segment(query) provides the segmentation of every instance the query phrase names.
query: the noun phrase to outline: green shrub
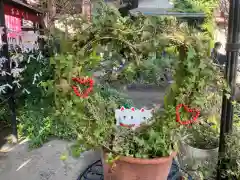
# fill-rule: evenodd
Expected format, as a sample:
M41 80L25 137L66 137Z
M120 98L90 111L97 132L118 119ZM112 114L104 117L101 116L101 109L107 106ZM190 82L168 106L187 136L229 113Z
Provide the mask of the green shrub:
M43 99L37 103L32 103L26 102L25 106L21 109L20 109L18 118L19 122L18 128L19 130L19 135L22 137L28 137L30 140L30 146L35 148L40 146L51 138L58 138L68 140L74 140L78 137L83 136L87 131L81 128L84 123L91 122L90 117L92 116L100 118L99 122L99 127L105 128L109 126L106 124L102 124L107 117L112 115L114 109L120 106L125 105L132 106L133 104L129 98L126 95L106 86L99 86L95 88L95 93L91 95L88 99L81 99L73 94L72 96L73 101L69 103L65 101L66 106L62 107L61 110L56 108L49 100L51 97ZM113 118L110 124L116 122ZM104 109L99 110L98 106L100 106ZM106 112L103 115L102 112ZM105 111L108 109L109 111ZM106 113L110 111L110 113Z

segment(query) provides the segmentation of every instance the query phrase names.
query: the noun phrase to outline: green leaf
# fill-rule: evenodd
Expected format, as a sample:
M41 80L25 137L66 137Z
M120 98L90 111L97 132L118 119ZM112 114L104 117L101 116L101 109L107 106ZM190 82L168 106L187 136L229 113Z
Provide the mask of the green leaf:
M67 155L66 154L62 154L60 157L60 160L65 161L67 160Z
M231 98L231 94L225 93L226 98L229 99Z
M56 64L54 57L51 57L50 60L50 64L52 65Z
M188 49L187 58L189 60L193 58L195 58L193 57L197 54L196 53L193 47L191 45Z

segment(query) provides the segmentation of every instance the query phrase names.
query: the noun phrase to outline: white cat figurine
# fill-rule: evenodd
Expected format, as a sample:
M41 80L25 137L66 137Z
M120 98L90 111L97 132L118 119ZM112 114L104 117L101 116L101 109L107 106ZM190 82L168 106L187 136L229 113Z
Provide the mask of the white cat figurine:
M143 108L139 109L136 109L133 107L129 109L125 109L124 107L119 108L121 109L116 109L115 112L115 117L117 122L116 124L117 126L121 126L130 128L134 129L138 127L143 123L150 119L152 116L152 114L153 110L147 110Z

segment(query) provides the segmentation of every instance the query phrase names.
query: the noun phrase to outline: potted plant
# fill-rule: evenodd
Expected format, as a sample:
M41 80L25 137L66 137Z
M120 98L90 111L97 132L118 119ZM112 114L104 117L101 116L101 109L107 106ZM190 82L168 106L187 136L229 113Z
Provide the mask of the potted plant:
M226 146L226 150L224 154L220 154L219 159L222 163L224 165L224 169L221 171L221 175L223 179L231 179L236 180L240 178L240 172L239 174L240 166L240 153L239 155L240 149L240 140L239 142L240 135L239 137L240 130L239 126L240 124L239 111L240 105L237 103L233 102L234 104L234 113L233 130L230 134L226 134L225 138ZM204 177L206 177L210 180L212 180L216 179L218 169L215 162L210 161L206 161L199 169L198 171L204 179Z
M155 115L149 124L134 130L123 127L116 128L114 110L119 108L119 104L112 98L107 98L102 96L98 88L88 98L80 99L69 92L69 88L63 92L56 91L55 99L57 99L56 116L75 125L72 130L78 134L78 141L80 150L84 151L88 149L104 148L103 155L105 178L110 178L118 180L123 180L127 179L131 176L136 179L148 179L155 180L166 179L170 169L172 159L176 153L171 153L172 147L172 136L173 129L172 123L177 124L173 121L175 113L174 108L181 103L200 109L201 113L201 118L206 124L211 122L209 117L215 117L219 112L219 98L223 87L222 76L218 71L217 67L213 66L208 56L208 43L209 38L197 32L189 34L190 30L180 26L179 29L175 27L171 28L157 19L153 23L150 19L143 17L136 18L134 22L130 18L123 19L111 10L108 14L103 11L104 19L97 23L93 21L92 26L86 31L79 33L74 46L75 56L69 56L66 61L64 58L59 60L60 63L55 63L64 71L72 68L78 70L70 73L61 72L56 73L55 81L60 82L63 78L67 80L68 86L72 87L71 76L84 75L90 70L92 70L99 64L102 59L97 56L98 50L103 51L102 47L107 47L107 55L111 58L112 54L110 50L118 50L116 54L124 53L127 62L136 66L140 62L147 59L151 51L156 51L162 46L167 47L174 45L178 50L179 60L176 68L174 81L168 94L167 94L165 111L159 118L159 114ZM194 135L190 136L193 131L186 131L183 126L178 133L187 137L193 137L189 140L181 139L181 142L187 143L191 146L191 142L197 142ZM119 18L117 22L112 16ZM64 63L68 63L67 67ZM221 92L217 92L220 88ZM127 178L124 174L128 174ZM128 171L133 168L134 170Z
M200 167L207 161L211 161L216 163L218 152L218 137L219 131L218 131L207 124L203 121L205 123L196 124L192 126L185 127L181 129L182 131L181 135L183 136L180 141L179 144L179 162L181 166L191 171L196 171Z
M141 180L145 179L158 180L166 180L170 171L172 161L176 154L172 147L172 131L171 127L166 120L167 114L163 114L160 116L158 111L148 123L141 126L135 130L128 128L124 127L120 127L115 130L114 137L111 141L104 145L103 154L104 178L106 180L112 179L117 180L137 179Z
M214 65L208 55L208 43L210 39L207 35L197 32L192 29L187 28L188 30L183 34L178 47L179 57L176 68L175 69L174 82L169 89L165 98L165 106L172 105L176 107L180 104L184 104L190 108L194 108L200 110L200 115L197 123L191 123L186 126L180 126L180 128L176 129L178 135L179 145L179 160L182 166L188 165L190 168L195 170L199 165L210 157L214 157L213 154L217 154L219 130L219 124L222 94L224 89L228 90L222 73L219 68ZM180 108L181 114L181 121L192 119L188 112L186 112Z
M149 123L142 126L135 130L129 129L125 127L116 127L115 110L124 104L129 102L123 96L108 88L97 85L93 86L94 91L88 92L88 96L82 96L90 88L86 88L84 82L89 82L90 77L76 78L83 75L84 71L80 72L74 72L75 68L66 68L71 66L67 65L72 63L71 67L75 67L75 56L69 54L67 55L58 55L52 63L54 64L56 73L52 83L54 87L55 107L54 118L65 123L66 127L71 127L71 131L77 135L76 142L73 147L74 154L83 152L89 150L97 150L101 147L104 151L103 161L105 173L104 175L105 179L112 178L118 180L128 180L129 176L124 175L123 171L133 169L132 171L128 171L133 178L137 179L145 178L153 180L166 180L171 167L173 157L176 155L176 152L172 152L171 142L172 131L171 126L167 123L170 121L165 121L166 117L163 116L159 117L159 113L155 115ZM131 116L138 116L133 110L133 114L126 118L132 119ZM69 75L75 76L69 80ZM149 172L144 171L148 169ZM144 119L142 115L140 116Z
M172 131L171 126L167 123L170 121L165 121L166 115L160 116L158 112L147 124L142 125L138 128L134 130L127 127L116 127L115 111L119 106L118 102L123 103L123 99L117 100L114 97L106 96L105 92L101 92L102 90L96 87L95 91L90 94L88 98L81 99L73 94L67 98L59 100L65 105L60 112L57 109L56 114L60 119L64 119L67 123L74 125L72 130L78 134L77 141L74 145L74 151L81 152L94 149L103 149L104 180L110 179L121 180L128 180L129 176L134 179L166 180L170 171L173 159L176 155L172 147ZM134 111L128 118L137 114Z

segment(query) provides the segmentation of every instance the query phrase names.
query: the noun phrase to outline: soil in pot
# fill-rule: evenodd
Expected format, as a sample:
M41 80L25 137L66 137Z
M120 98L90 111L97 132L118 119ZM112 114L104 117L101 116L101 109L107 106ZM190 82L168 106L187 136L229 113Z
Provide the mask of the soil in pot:
M104 180L167 180L168 174L169 174L173 159L176 155L176 152L173 152L170 156L166 157L150 159L144 159L129 157L120 157L117 161L116 160L114 165L107 164L104 159L103 165L104 167ZM106 158L107 154L105 152L104 157Z

